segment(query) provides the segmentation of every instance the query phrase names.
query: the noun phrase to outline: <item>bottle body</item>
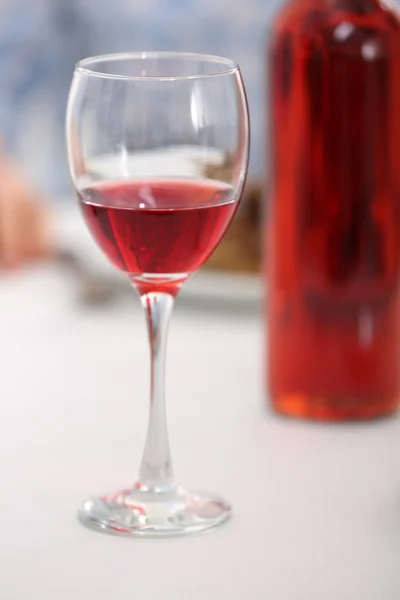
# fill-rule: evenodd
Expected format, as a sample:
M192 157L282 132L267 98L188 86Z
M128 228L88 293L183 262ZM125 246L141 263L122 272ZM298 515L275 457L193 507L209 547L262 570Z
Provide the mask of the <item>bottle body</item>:
M369 418L386 414L396 409L400 394L400 21L395 12L376 0L295 0L283 8L276 20L269 49L271 146L271 175L270 202L266 226L266 255L268 343L268 380L269 394L276 409L287 414L322 419Z

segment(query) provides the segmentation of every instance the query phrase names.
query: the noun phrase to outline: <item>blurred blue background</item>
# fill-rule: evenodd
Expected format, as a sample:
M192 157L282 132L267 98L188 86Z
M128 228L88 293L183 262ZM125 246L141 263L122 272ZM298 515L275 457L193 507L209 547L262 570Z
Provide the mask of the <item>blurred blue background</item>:
M64 115L69 86L75 62L83 57L107 52L145 50L174 50L213 53L227 56L237 61L241 66L249 98L252 123L252 139L251 174L256 177L262 170L262 154L265 36L268 25L280 0L124 0L0 0L0 134L2 145L8 153L14 156L34 183L55 197L65 195L69 190L64 143Z

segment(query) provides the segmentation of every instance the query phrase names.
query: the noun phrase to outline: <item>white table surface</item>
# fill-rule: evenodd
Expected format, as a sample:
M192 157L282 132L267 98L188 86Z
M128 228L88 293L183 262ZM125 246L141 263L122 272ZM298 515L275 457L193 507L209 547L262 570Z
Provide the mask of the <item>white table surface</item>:
M147 410L148 371L145 325L135 297L110 309L85 309L77 306L72 282L54 267L46 266L0 279L1 416L0 423L0 600L157 600L222 600L397 600L400 596L400 422L398 418L362 425L326 426L284 420L264 410L260 355L262 332L258 316L212 313L178 306L172 323L168 374L169 420L176 471L182 483L221 492L234 503L234 519L221 529L195 537L164 540L133 540L101 535L84 529L75 521L76 506L90 492L101 492L129 484L134 478L144 439Z

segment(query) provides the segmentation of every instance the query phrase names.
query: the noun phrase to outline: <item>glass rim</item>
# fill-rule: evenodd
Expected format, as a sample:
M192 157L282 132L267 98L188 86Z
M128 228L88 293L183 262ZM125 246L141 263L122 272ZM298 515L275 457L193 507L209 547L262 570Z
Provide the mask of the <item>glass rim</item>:
M88 76L110 79L133 81L137 80L162 81L187 80L204 79L217 76L234 74L240 71L237 63L231 59L216 55L191 52L169 51L141 51L136 52L111 53L93 56L82 59L77 62L75 66L75 72ZM216 65L221 65L221 68L217 68L207 73L188 75L126 75L114 73L107 73L91 68L97 64L116 61L139 60L150 59L173 59L207 61Z

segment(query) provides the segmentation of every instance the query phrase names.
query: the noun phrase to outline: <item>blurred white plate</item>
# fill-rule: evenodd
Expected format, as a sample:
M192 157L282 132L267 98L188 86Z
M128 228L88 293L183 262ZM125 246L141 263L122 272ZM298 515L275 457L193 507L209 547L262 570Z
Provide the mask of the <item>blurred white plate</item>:
M217 149L192 146L174 146L166 148L143 151L132 154L110 155L102 155L94 157L86 162L86 168L91 173L88 179L84 176L79 180L82 187L92 183L93 179L138 179L158 177L193 177L200 178L204 177L204 170L207 165L221 165L224 161L224 154Z

